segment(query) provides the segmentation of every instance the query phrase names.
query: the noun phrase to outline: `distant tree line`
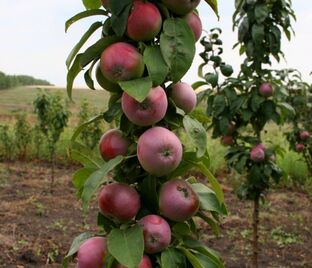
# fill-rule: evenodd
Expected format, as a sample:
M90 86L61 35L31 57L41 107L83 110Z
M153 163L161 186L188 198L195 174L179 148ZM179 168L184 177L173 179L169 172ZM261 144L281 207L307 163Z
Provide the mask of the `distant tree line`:
M48 81L40 79L37 79L31 76L25 75L7 75L4 73L0 71L0 90L2 89L6 89L15 87L19 86L36 85L51 85Z

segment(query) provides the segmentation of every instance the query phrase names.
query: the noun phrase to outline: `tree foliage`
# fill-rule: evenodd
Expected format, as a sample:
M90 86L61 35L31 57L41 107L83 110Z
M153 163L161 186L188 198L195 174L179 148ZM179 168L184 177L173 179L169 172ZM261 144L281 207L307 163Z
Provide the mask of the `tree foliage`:
M20 86L37 85L51 85L48 81L40 79L37 79L31 76L23 75L8 75L0 71L0 90L3 89L7 89L16 87Z

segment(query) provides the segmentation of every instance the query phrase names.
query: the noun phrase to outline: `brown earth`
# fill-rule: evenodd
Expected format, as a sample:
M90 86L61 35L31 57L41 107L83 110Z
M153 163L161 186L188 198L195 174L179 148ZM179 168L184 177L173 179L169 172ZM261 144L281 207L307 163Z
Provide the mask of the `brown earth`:
M80 204L76 199L70 177L74 170L69 167L58 167L56 171L56 183L52 195L49 190L49 170L45 164L21 163L11 163L9 171L7 164L0 164L0 267L61 267L61 261L75 236L86 231L96 231L96 207L92 206L88 215L83 215ZM311 201L305 193L281 189L274 191L267 196L267 202L261 206L260 244L261 248L260 258L260 267L284 267L312 267L312 256L311 252L312 244L312 206ZM222 234L217 238L211 234L210 229L202 228L201 237L210 247L219 251L227 267L240 268L249 266L251 248L250 243L251 235L251 225L252 203L238 201L230 187L224 185L226 200L230 214L223 222L221 226Z

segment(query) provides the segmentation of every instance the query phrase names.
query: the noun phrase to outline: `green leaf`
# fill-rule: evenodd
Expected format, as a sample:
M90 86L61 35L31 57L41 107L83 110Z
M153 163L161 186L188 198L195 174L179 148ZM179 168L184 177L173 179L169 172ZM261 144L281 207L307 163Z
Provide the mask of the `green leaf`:
M172 227L172 231L175 235L184 236L189 236L191 233L190 226L186 223L182 222L181 222L174 224Z
M111 18L111 24L113 29L117 36L122 37L124 34L126 30L128 18L131 7L132 4L130 4L126 6L120 15L117 15L119 16L113 14Z
M255 45L260 46L263 42L264 36L265 38L264 26L262 25L254 24L252 27L252 38L255 44Z
M85 67L87 65L94 60L99 59L103 51L110 45L120 40L119 39L119 38L115 36L106 36L108 37L104 37L99 40L94 44L87 49L82 55L79 63L81 68Z
M208 257L216 266L213 266L211 267L224 268L224 265L221 260L218 254L213 250L209 248L202 243L196 240L193 240L187 239L183 241L185 245L185 246L202 254ZM210 267L212 266L203 266L206 268Z
M76 189L81 190L79 189L83 188L84 184L88 178L92 173L96 171L96 170L97 169L88 167L89 168L84 167L76 171L73 176L72 180L74 185Z
M193 189L197 194L199 198L200 202L200 208L207 211L214 211L219 213L220 214L226 214L226 212L220 203L216 196L216 195L211 189L204 185L200 183L196 183L191 185Z
M224 96L222 95L218 95L214 98L213 103L213 114L216 116L220 115L224 110L226 106L226 102Z
M185 257L181 252L174 248L169 248L161 252L161 267L164 268L186 268L186 261Z
M146 48L145 48L143 56L144 62L147 67L148 72L150 77L153 82L153 85L156 86L160 85L164 82L169 71L169 68L164 60L159 46L150 46Z
M69 150L69 154L73 160L77 161L86 167L92 168L99 169L104 162L104 160L103 159L99 157L99 155L94 153L91 149L77 142L72 142L70 145Z
M76 129L74 132L74 133L71 138L71 142L74 142L79 135L88 125L98 121L101 120L103 120L103 114L98 114L100 115L97 115L91 118L91 119L86 122L82 124L77 128Z
M205 86L208 84L204 81L198 81L192 84L192 88L195 90L201 87L201 86Z
M218 4L217 0L205 0L209 5L212 9L218 18L219 20L218 8Z
M78 251L80 246L88 239L92 237L92 234L88 233L82 233L75 238L72 243L69 251L65 257L66 258L68 258L73 255Z
M134 79L136 80L124 81L118 82L118 83L123 90L129 95L139 102L142 102L147 96L149 92L152 87L152 82L150 78L148 77L143 77L145 78Z
M195 254L194 254L198 259L201 264L206 268L218 268L223 267L225 266L221 266L216 263L210 259L210 258L203 254L197 253Z
M257 4L255 8L255 17L258 24L260 24L264 22L268 16L270 11L269 10L268 5L267 7L266 3L260 3L262 4Z
M204 220L211 228L214 234L218 236L220 233L220 229L216 222L212 219L204 214L205 213L200 212L195 216L197 216Z
M108 12L101 9L98 9L94 10L89 10L81 12L77 14L68 20L66 21L65 26L65 32L67 32L68 28L74 23L81 19L88 17L97 15L101 15L108 16Z
M84 5L86 9L97 9L101 7L101 1L99 0L82 0Z
M87 180L85 183L81 197L83 204L83 208L86 209L88 208L88 204L91 199L93 195L97 190L107 179L107 174L123 161L124 158L122 156L118 156L113 159L105 163L104 164L100 169L91 174L91 175Z
M110 254L108 254L105 258L104 262L104 266L102 267L109 268L114 268L115 266L115 258Z
M80 60L82 56L82 54L78 54L75 59L71 67L68 71L67 76L67 94L70 100L71 98L72 100L72 94L73 84L75 79L82 69L80 66Z
M190 252L191 251L183 247L179 246L178 249L184 254L191 264L192 264L193 268L205 268L200 262L195 255L194 255Z
M249 22L248 17L245 17L244 19L239 26L238 31L238 38L239 42L243 42L245 38L248 33L249 29Z
M296 114L296 110L288 103L282 102L284 103L278 103L278 107L290 114L290 115L295 116Z
M205 128L203 127L201 123L194 119L189 116L185 116L183 119L183 125L188 135L192 142L197 148L197 157L199 158L205 155L207 148L207 136Z
M210 171L203 163L199 163L193 162L194 165L206 176L210 183L212 188L216 195L220 203L224 205L224 195L221 187L219 183L212 173Z
M110 123L115 119L119 118L120 117L122 113L121 104L120 102L114 102L109 108L103 115L104 118L106 122Z
M228 134L228 131L230 123L229 119L226 117L222 117L219 121L218 123L221 133L225 135Z
M127 6L133 3L133 0L122 0L124 1L116 0L109 0L110 8L113 14L117 16L118 16L124 11Z
M107 239L108 246L108 250L113 257L120 263L125 266L129 268L137 268L143 256L144 246L143 230L141 226L135 224L135 226L125 230L113 229L108 236L108 241Z
M261 96L257 95L259 94L254 94L251 99L251 108L253 112L255 112L259 109L261 105L265 100L265 98Z
M170 70L169 74L172 81L175 82L179 81L189 69L193 61L195 53L195 42L193 33L189 26L187 25L186 21L180 18L170 18L165 20L163 26L163 30L160 37L160 46L162 55Z
M92 80L92 72L94 67L97 62L97 60L94 60L89 69L85 72L84 77L85 81L87 85L90 89L95 90L93 78Z
M76 55L85 43L94 32L103 25L102 22L94 22L87 31L82 37L72 50L67 58L66 63L67 68L69 68Z

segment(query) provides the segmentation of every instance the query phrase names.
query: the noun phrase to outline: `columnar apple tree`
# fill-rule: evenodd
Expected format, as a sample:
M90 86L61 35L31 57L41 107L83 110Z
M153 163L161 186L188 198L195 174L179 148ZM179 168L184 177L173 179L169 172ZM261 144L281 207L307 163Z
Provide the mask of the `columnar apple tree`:
M308 82L303 81L301 73L295 69L283 69L275 72L276 79L280 82L280 88L282 88L286 91L287 95L282 97L293 107L294 111L287 115L287 122L292 124L292 129L285 134L290 144L290 149L302 154L303 157L307 165L310 174L312 174L312 138L310 133L312 133L312 116L311 112L312 102L312 87Z
M233 71L231 67L222 60L221 55L223 51L221 46L222 42L219 38L220 30L215 29L210 33L210 38L201 40L205 50L200 54L205 62L199 67L199 73L204 80L194 83L194 87L206 87L208 90L201 92L201 98L207 99L207 114L213 117L211 126L214 138L220 138L223 144L229 146L226 156L228 165L242 175L241 185L237 190L237 195L242 199L254 201L253 226L253 267L258 267L258 235L259 213L259 201L270 187L272 181L278 183L282 174L275 162L275 151L267 144L263 144L261 134L266 124L272 121L279 125L282 121L282 116L286 111L293 110L287 103L280 102L274 91L276 86L269 66L274 57L278 62L283 54L281 50L281 43L282 31L289 40L291 36L291 18L295 19L290 0L277 0L273 1L261 0L235 0L236 9L233 18L234 29L238 29L238 41L235 47L239 47L239 53L246 56L237 77L230 77ZM223 82L220 78L222 73L224 77ZM206 68L211 68L204 74Z
M200 18L195 10L200 1L178 0L149 1L117 0L101 1L95 0L84 0L87 9L67 21L66 29L75 22L83 18L96 15L100 16L100 21L94 22L71 52L66 62L68 67L67 84L68 95L72 96L73 81L80 71L86 70L84 75L86 84L94 90L93 72L98 83L106 90L110 92L109 106L108 110L78 127L72 138L70 155L84 166L73 175L73 181L84 208L88 208L89 203L95 195L98 205L98 222L99 230L97 234L84 233L75 238L64 262L64 267L72 257L77 255L78 268L91 267L118 267L141 268L160 267L167 268L180 267L224 267L218 255L198 240L197 221L195 217L203 219L214 232L218 233L218 222L221 215L227 214L222 191L218 182L209 170L209 156L206 145L207 141L206 132L199 119L192 112L196 105L196 95L191 86L181 80L192 64L195 53L195 44L201 33L202 27ZM80 132L90 124L104 119L108 124L114 122L115 128L104 133L99 143L99 153L94 153L75 140ZM192 169L199 169L208 179L209 185L200 184L195 177L187 177L187 172ZM98 29L102 32L100 39L84 51L80 52L87 39ZM187 133L188 146L183 145L178 133ZM217 13L216 1L206 0L213 10Z

